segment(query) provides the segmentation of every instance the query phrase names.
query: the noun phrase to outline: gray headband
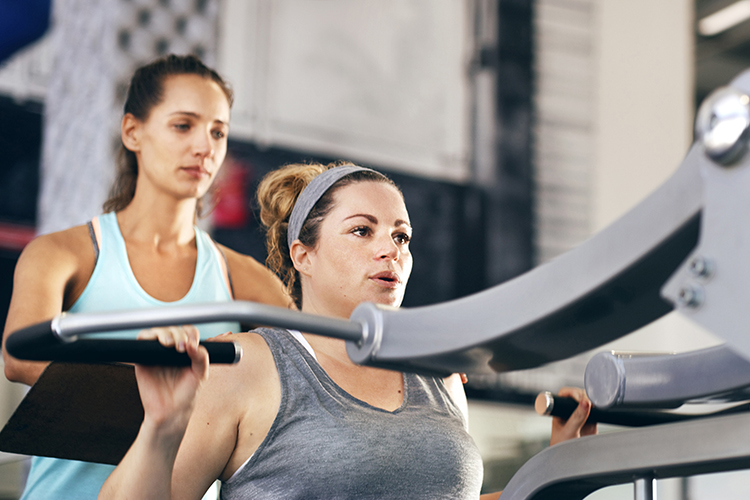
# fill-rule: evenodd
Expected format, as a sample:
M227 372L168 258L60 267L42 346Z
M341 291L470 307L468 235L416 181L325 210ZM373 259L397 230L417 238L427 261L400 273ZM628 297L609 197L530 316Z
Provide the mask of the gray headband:
M289 219L288 232L288 244L290 249L293 241L298 239L302 227L310 212L316 203L335 182L348 175L360 171L378 172L368 168L352 165L346 165L329 169L316 176L302 191L298 197Z

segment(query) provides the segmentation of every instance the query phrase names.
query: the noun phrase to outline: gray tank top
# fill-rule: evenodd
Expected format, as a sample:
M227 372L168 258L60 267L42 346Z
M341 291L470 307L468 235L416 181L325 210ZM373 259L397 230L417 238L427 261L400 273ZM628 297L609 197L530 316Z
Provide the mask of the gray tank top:
M221 500L336 499L419 499L440 500L478 499L481 490L483 467L477 447L467 432L463 416L448 394L442 379L406 373L404 377L405 394L402 406L391 412L374 407L350 395L333 382L309 352L286 330L264 328L256 330L267 342L274 357L281 381L281 399L279 411L267 436L253 456L221 487Z

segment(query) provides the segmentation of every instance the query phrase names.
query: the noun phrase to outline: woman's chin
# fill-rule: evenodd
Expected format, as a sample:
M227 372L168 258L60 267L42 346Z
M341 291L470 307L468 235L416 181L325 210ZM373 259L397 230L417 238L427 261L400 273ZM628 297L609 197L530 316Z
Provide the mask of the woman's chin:
M403 293L395 292L389 294L384 294L380 296L375 300L371 301L377 304L391 307L396 308L400 307L403 300Z

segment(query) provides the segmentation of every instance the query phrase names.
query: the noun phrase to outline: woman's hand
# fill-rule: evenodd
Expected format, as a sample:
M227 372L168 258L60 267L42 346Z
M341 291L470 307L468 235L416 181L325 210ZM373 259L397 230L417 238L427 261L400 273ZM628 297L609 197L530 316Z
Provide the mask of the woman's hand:
M192 412L197 393L201 385L208 377L209 362L207 350L199 344L199 332L193 325L176 327L154 328L140 332L137 339L158 339L163 346L174 346L178 352L186 352L190 357L192 362L190 367L172 367L136 365L135 371L145 415L144 420L157 427L167 431L173 426L173 431L182 434Z
M568 419L564 420L559 417L553 417L552 422L552 429L550 446L567 440L577 438L583 436L597 434L597 423L586 423L591 407L591 402L586 395L584 390L579 388L563 387L558 394L559 396L572 398L579 402L578 406Z
M206 349L199 345L199 331L193 326L156 328L140 332L137 339L158 339L163 346L174 346L177 351L187 353L193 363L187 367L170 367L135 365L135 371L140 395L144 410L144 419L137 438L123 459L104 484L97 498L113 500L132 498L162 500L171 498L171 488L174 463L192 413L199 388L208 378L209 359Z

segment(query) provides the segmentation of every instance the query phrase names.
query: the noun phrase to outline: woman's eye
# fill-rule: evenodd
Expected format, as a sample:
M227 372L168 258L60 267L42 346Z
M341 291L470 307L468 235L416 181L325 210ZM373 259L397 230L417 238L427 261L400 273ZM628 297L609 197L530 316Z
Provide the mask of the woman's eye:
M180 131L188 131L190 128L190 124L184 123L180 123L174 125L175 128Z
M367 236L370 232L370 228L366 227L367 226L363 226L361 227L353 228L352 233L357 235L360 236Z
M222 139L224 138L226 134L221 130L216 130L212 132L214 139Z
M404 245L409 243L411 239L410 235L409 235L405 233L399 233L394 236L394 239L400 244Z

